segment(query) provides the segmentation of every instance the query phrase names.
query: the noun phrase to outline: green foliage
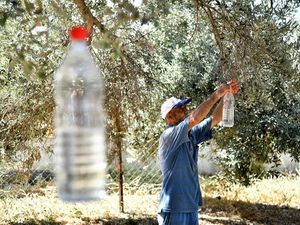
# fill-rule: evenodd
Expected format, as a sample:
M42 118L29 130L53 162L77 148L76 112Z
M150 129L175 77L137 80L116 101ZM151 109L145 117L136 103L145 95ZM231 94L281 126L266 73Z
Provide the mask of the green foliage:
M296 23L292 18L293 8L299 6L299 2L293 1L283 3L275 0L276 7L272 8L266 2L256 3L252 1L232 1L213 6L215 10L212 15L215 27L212 25L212 30L219 41L219 47L221 56L220 69L226 79L237 78L242 86L242 93L236 96L236 125L230 129L220 129L215 138L220 148L225 152L220 161L228 175L233 175L233 180L237 179L245 184L249 184L252 178L260 178L270 173L274 175L276 166L280 163L279 157L281 153L289 153L299 162L298 146L300 146L299 107L299 95L297 90L299 86L299 71L298 67L299 51L298 41L299 31ZM273 163L273 168L266 170L265 163ZM207 5L203 4L202 8L207 11Z
M19 168L23 167L30 169L34 161L40 159L40 150L33 144L38 140L51 135L52 131L52 113L54 105L52 97L53 92L51 82L52 73L55 69L63 51L64 46L60 46L62 42L56 31L37 33L32 32L34 27L42 26L45 21L44 15L41 14L40 1L35 1L34 5L28 1L23 1L21 6L20 2L14 3L7 1L5 5L1 5L1 10L8 10L10 17L8 17L0 37L2 43L1 47L1 62L0 67L2 71L0 77L2 88L0 95L1 101L0 105L1 111L1 130L0 134L1 146L1 161L9 164L11 168Z
M87 7L99 23L94 26L91 42L91 49L97 64L102 71L105 80L106 96L105 105L107 120L108 160L113 161L118 150L129 151L137 158L146 153L153 155L157 147L157 141L164 124L160 117L160 106L164 99L171 96L184 97L188 96L193 97L192 108L200 103L222 82L231 78L237 78L242 85L242 92L236 96L236 125L229 129L218 128L214 136L220 150L224 153L220 160L225 172L248 185L253 177L262 177L266 175L264 163L273 163L278 166L280 153L289 153L299 161L299 108L300 104L299 47L299 29L292 17L293 10L300 5L297 1L283 1L259 2L250 0L236 1L174 1L146 1L138 8L128 1L86 1ZM87 19L73 1L58 0L42 1L37 0L7 1L0 2L0 25L2 29L0 36L0 75L1 123L0 138L1 160L26 163L29 168L35 159L39 158L39 151L31 147L31 142L37 139L53 135L52 121L54 104L52 97L52 76L65 54L68 45L67 30L70 25L88 23Z

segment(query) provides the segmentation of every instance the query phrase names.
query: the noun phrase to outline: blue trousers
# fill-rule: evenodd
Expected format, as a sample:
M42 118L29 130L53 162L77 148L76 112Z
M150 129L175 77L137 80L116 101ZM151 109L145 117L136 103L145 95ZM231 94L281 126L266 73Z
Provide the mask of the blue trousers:
M198 220L198 212L196 211L197 212L181 213L174 213L162 212L158 213L158 221L159 225L199 225Z

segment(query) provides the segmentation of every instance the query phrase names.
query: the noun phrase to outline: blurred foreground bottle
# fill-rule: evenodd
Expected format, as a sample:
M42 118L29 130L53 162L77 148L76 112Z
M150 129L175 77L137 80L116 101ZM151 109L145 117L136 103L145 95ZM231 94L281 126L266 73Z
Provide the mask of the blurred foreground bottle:
M223 114L222 123L224 127L233 127L234 123L234 95L231 93L227 93L223 98Z
M94 62L87 44L88 36L88 30L84 27L78 26L70 29L69 33L71 41L71 45L65 58L56 73L54 81L56 108L55 117L56 135L55 148L56 170L56 176L59 194L60 198L66 201L77 201L96 200L105 196L105 179L106 171L104 114L103 108L103 83L101 75Z

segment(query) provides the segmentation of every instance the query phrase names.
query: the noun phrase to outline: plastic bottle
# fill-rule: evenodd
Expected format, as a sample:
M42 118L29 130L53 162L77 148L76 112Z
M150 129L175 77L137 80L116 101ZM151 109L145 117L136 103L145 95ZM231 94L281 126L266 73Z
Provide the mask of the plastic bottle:
M87 44L88 32L86 28L78 26L70 29L69 33L71 41L71 46L64 60L55 75L54 83L56 108L55 117L55 123L56 139L55 144L56 174L59 196L62 200L69 201L96 200L105 196L105 179L106 171L104 113L102 107L103 97L103 84L101 75L94 62Z
M234 123L234 95L231 93L226 93L223 99L223 114L222 123L224 127L233 127Z

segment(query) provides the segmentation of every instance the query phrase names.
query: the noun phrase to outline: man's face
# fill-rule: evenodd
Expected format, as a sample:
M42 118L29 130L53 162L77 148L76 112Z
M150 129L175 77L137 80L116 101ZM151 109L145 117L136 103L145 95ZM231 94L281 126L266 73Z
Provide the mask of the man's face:
M183 106L176 108L173 109L167 114L166 121L169 125L176 125L180 123L182 121L187 117L187 109L186 105L183 105Z

